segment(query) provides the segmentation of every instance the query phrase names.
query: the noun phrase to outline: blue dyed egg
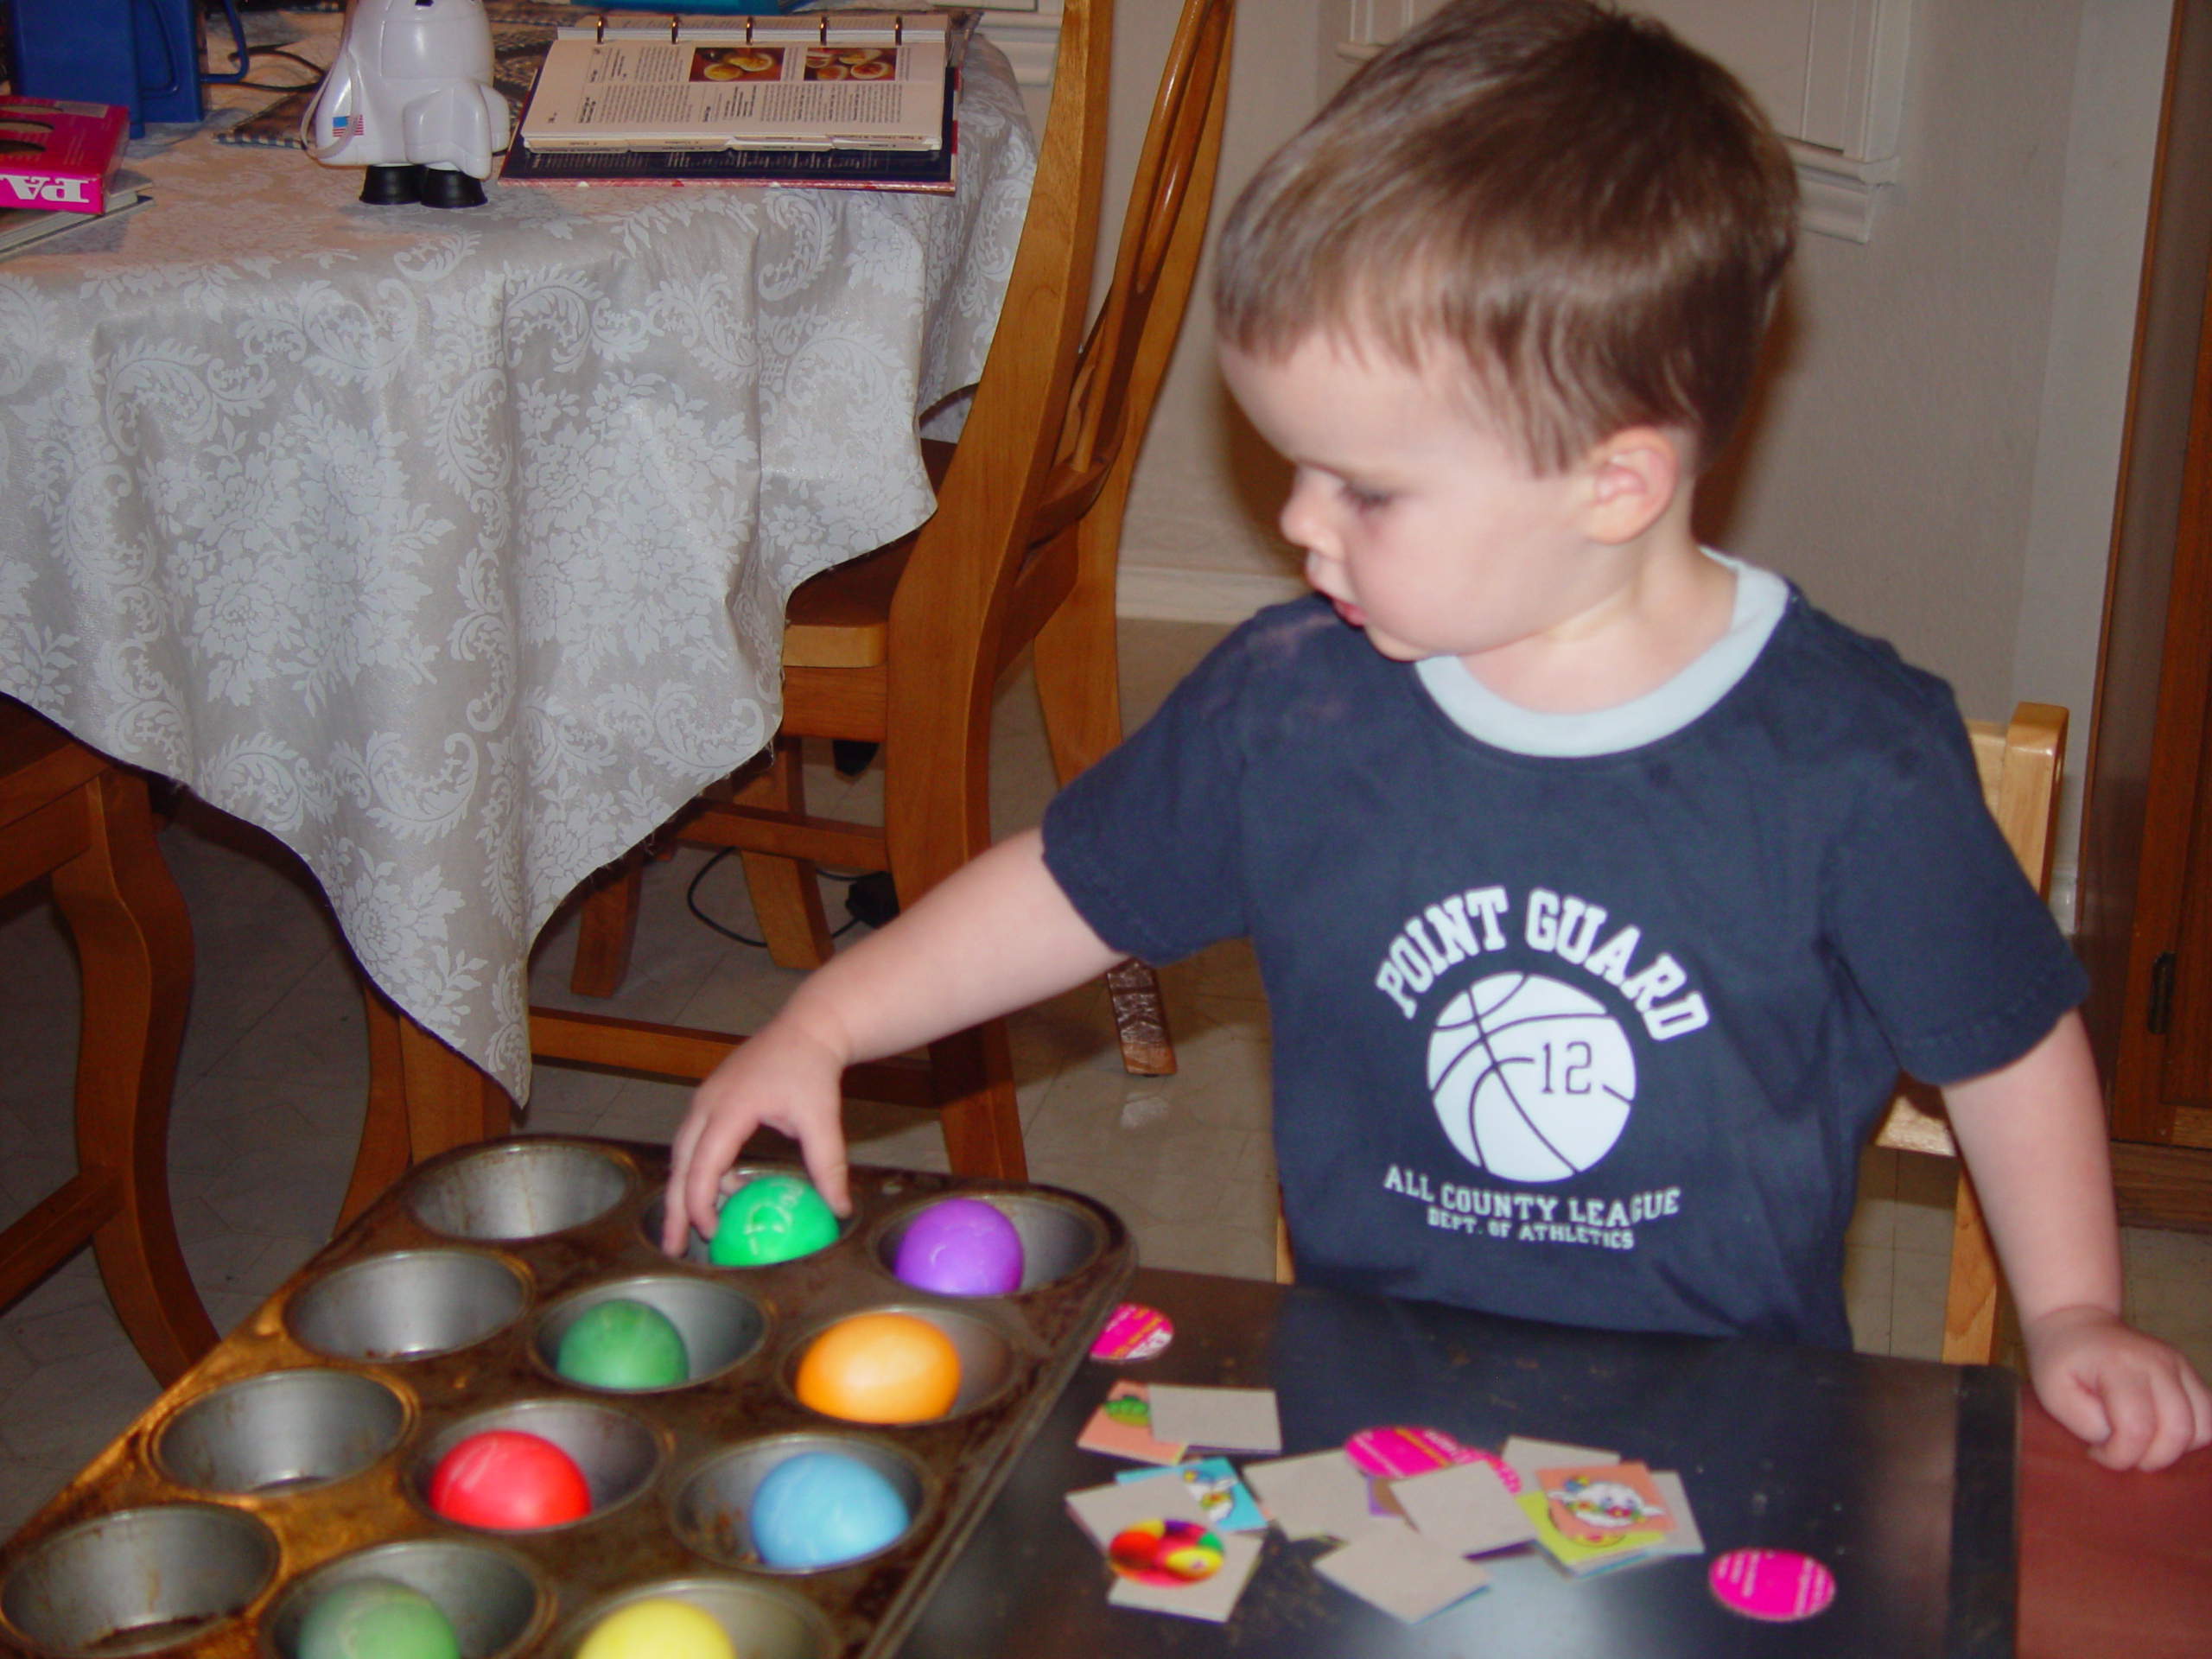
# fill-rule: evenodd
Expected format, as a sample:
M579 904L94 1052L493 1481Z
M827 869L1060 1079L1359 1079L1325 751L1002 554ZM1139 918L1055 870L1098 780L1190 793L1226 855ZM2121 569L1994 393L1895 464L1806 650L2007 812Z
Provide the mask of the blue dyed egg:
M954 1198L934 1205L914 1219L900 1239L893 1265L895 1275L907 1284L938 1294L961 1296L1005 1295L1020 1287L1024 1270L1024 1252L1020 1235L1011 1221L996 1207L978 1198Z
M873 1553L895 1541L912 1520L905 1500L889 1480L871 1465L835 1452L802 1452L778 1465L759 1483L747 1518L754 1547L765 1564L785 1568L811 1568L834 1565Z

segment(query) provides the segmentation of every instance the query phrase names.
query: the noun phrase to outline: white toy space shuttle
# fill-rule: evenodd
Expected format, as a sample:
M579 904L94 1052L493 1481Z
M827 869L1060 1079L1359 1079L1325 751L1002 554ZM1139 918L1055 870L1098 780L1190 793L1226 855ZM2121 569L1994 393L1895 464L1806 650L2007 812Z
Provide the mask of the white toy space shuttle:
M302 125L302 139L315 159L328 165L366 167L362 200L383 205L416 201L443 207L478 205L485 200L479 181L490 175L493 153L506 149L510 121L507 99L492 86L493 59L489 22L480 0L352 0L338 54Z

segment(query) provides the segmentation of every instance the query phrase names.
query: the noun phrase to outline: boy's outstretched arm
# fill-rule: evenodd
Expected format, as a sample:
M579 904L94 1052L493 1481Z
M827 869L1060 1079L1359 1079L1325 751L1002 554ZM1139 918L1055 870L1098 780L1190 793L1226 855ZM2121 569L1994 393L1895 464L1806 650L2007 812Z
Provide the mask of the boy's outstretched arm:
M841 1075L846 1066L906 1051L1056 994L1108 969L1123 955L1102 942L1067 899L1045 865L1041 834L1031 830L1001 843L947 879L890 925L839 954L805 980L766 1029L735 1049L698 1088L674 1141L662 1246L672 1255L683 1249L688 1224L710 1236L715 1224L719 1183L754 1129L766 1125L798 1141L816 1187L840 1215L849 1212L841 1122Z
M2101 1099L2088 1039L2077 1013L2068 1013L2035 1048L2011 1065L1945 1090L1952 1126L1969 1169L2019 1315L2032 1384L2046 1409L2092 1447L2092 1457L2114 1469L2159 1469L2212 1439L2212 1395L2182 1355L2121 1322L2121 1268Z

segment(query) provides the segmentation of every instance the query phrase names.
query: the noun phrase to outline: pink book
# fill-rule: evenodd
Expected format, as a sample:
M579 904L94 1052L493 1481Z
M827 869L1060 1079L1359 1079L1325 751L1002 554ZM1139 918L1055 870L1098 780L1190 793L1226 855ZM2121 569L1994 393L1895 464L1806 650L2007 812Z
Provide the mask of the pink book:
M0 94L0 210L18 208L96 215L104 210L110 181L118 168L127 130L128 111L119 106Z

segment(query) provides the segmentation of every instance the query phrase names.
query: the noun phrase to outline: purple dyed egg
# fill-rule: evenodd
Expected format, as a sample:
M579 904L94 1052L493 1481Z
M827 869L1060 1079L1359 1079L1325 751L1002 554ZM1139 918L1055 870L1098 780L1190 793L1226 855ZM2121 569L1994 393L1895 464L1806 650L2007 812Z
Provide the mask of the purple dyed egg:
M1018 1232L1006 1215L989 1203L972 1198L954 1198L935 1205L912 1222L899 1243L894 1264L895 1275L908 1285L942 1294L966 1296L1002 1295L1020 1288L1024 1269L1023 1249Z

